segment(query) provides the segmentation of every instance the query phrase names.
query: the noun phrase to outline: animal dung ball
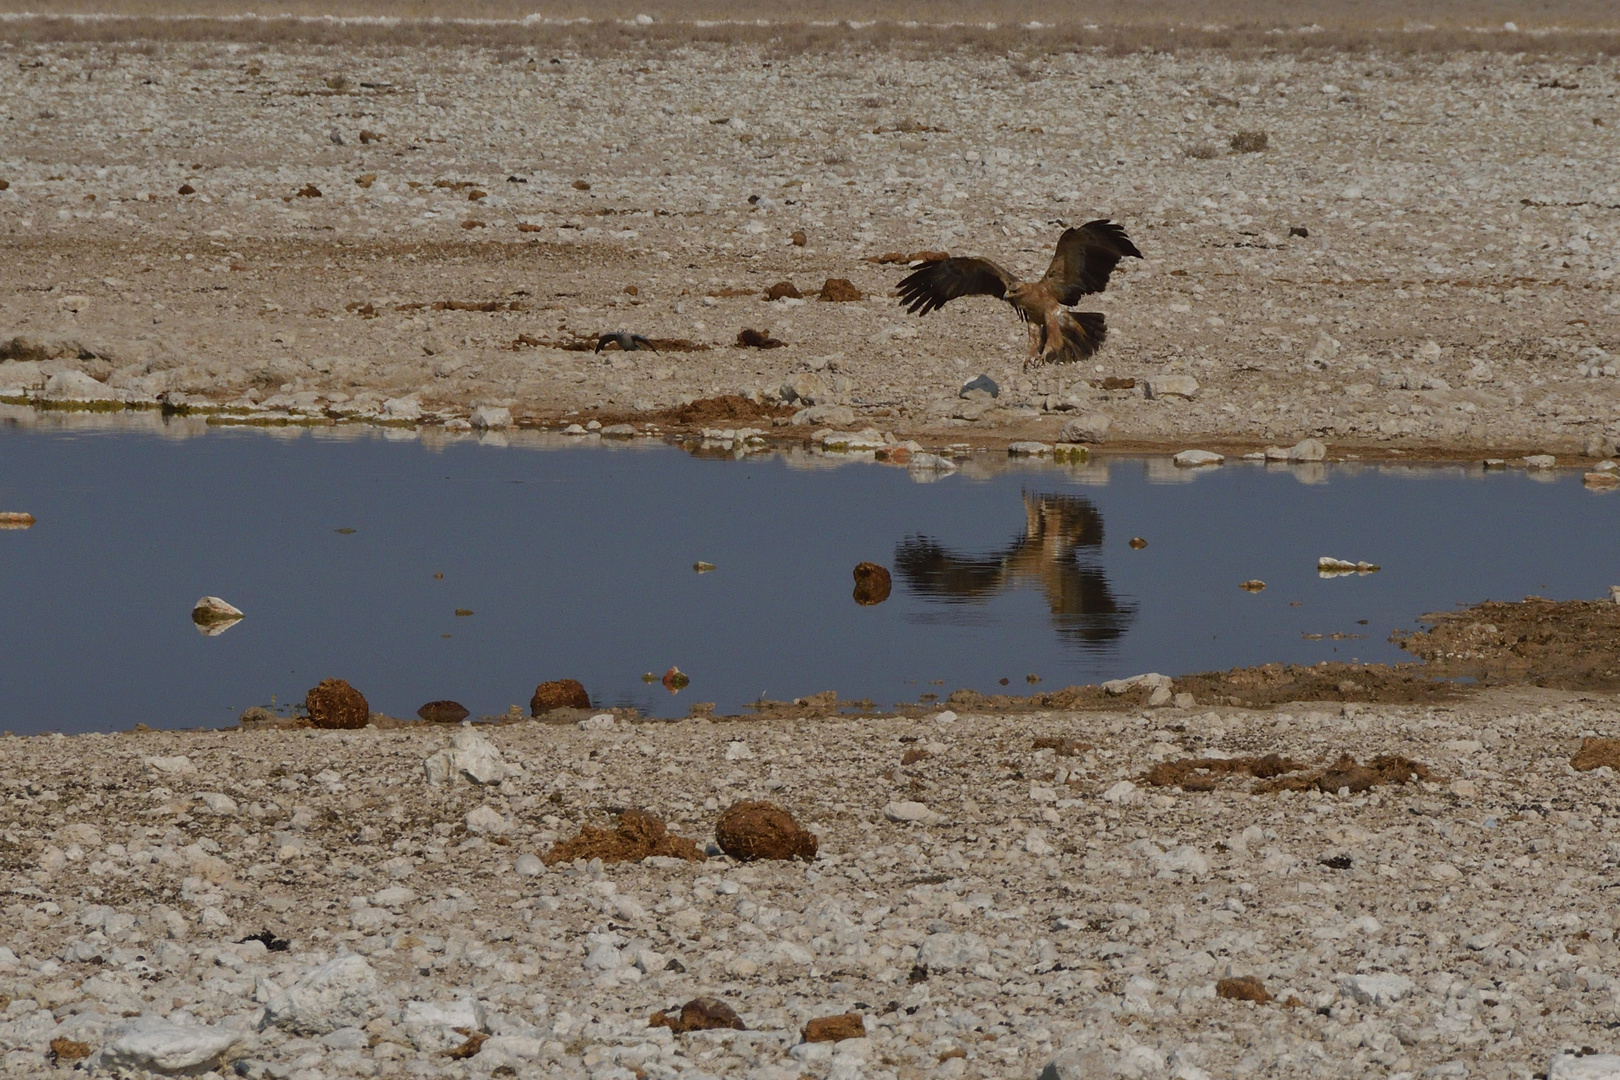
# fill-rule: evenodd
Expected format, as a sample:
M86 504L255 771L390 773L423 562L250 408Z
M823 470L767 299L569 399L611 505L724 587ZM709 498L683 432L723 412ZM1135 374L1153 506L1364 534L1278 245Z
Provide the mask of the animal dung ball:
M572 679L563 679L544 682L538 685L530 702L531 716L538 716L559 708L574 708L587 709L591 707L587 692L579 681Z
M814 859L818 848L818 838L799 824L788 811L773 803L761 801L743 801L734 804L723 813L716 825L716 841L724 853L742 861L764 860Z
M855 582L853 597L857 604L865 607L880 604L889 598L892 590L892 578L889 570L883 566L872 562L863 561L854 568L853 574Z
M314 726L327 729L359 729L368 725L370 714L369 706L365 697L343 679L326 679L306 693L305 705L308 718Z
M456 724L467 718L469 711L465 706L453 700L437 700L426 703L417 710L417 716L430 723Z

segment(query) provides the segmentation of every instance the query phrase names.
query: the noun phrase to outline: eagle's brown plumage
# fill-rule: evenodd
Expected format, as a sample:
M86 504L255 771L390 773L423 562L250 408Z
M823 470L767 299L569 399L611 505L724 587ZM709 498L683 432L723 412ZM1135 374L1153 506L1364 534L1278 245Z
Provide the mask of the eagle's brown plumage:
M1115 266L1124 257L1141 258L1141 254L1119 225L1103 218L1065 231L1058 240L1056 251L1044 277L1034 282L1023 282L992 260L973 257L958 257L929 262L898 283L900 300L910 313L924 315L961 296L986 295L1006 300L1030 327L1030 353L1027 361L1068 362L1083 360L1094 354L1107 336L1103 314L1065 310L1084 296L1103 291Z

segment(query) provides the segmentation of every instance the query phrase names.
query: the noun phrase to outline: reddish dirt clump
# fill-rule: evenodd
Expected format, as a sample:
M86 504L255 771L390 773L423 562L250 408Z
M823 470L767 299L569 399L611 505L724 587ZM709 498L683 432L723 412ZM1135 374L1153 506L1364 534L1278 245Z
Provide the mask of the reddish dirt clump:
M763 330L757 330L749 328L743 328L738 334L735 345L739 347L749 347L763 349L771 349L783 347L788 343L771 337L769 329Z
M1262 779L1268 779L1307 769L1305 765L1275 754L1270 754L1263 757L1239 757L1224 759L1197 758L1163 762L1156 765L1139 779L1140 783L1151 786L1178 787L1188 791L1214 791L1220 778L1237 775L1245 775Z
M795 285L790 281L784 280L771 285L765 290L763 298L768 301L773 301L784 298L801 299L802 295Z
M924 760L928 759L932 756L928 750L914 747L906 750L902 755L901 766L908 766Z
M587 692L579 681L572 679L546 681L537 686L530 703L531 716L539 716L547 712L561 708L576 708L587 709L591 707Z
M1094 748L1092 744L1071 738L1070 737L1037 737L1033 740L1032 749L1036 750L1047 749L1055 750L1055 756L1080 756Z
M848 1013L838 1015L816 1018L809 1021L803 1029L802 1033L804 1041L809 1043L824 1042L837 1042L847 1039L864 1038L866 1034L863 1017L858 1013Z
M748 1030L746 1026L736 1012L727 1004L717 998L701 997L687 1002L676 1015L668 1015L675 1010L654 1012L648 1022L650 1027L666 1027L676 1034L692 1031L719 1029Z
M1587 737L1583 739L1580 749L1570 760L1571 767L1579 771L1589 771L1606 766L1620 772L1620 739Z
M743 801L734 804L722 814L716 826L716 842L726 854L743 861L760 860L814 859L818 848L818 838L806 830L784 809L772 803L760 801Z
M864 295L848 279L836 278L827 278L817 297L818 301L839 302L858 301L863 299Z
M66 1063L78 1061L88 1056L92 1048L86 1043L73 1040L63 1037L57 1037L50 1041L50 1057L57 1063Z
M666 856L692 861L703 861L704 857L695 841L668 832L666 824L660 818L639 810L626 810L621 814L617 829L611 831L584 824L575 838L554 844L541 858L548 865L576 860L599 858L605 863L637 861L650 856Z
M1465 610L1424 616L1422 621L1431 624L1428 630L1392 638L1405 650L1421 658L1438 674L1471 677L1483 685L1522 683L1563 690L1620 690L1620 606L1610 601L1553 601L1532 597L1520 602L1483 602Z
M1217 996L1221 998L1265 1004L1273 1000L1271 995L1266 990L1261 980L1254 976L1242 976L1218 980L1216 988Z
M370 718L368 702L362 694L343 679L326 679L306 693L305 706L309 721L316 727L328 729L356 729L366 727Z
M728 426L736 422L769 421L779 416L790 416L794 410L790 407L757 404L742 395L725 395L699 399L688 404L657 413L657 419L666 424L686 426Z
M882 565L870 562L861 562L855 567L853 572L855 583L853 597L856 603L862 606L871 606L883 603L892 593L892 579L890 571Z
M417 716L430 723L445 723L450 724L461 723L471 712L458 702L451 700L439 700L426 703L417 710Z
M1353 795L1386 784L1404 784L1411 781L1436 779L1427 765L1399 755L1384 755L1374 758L1364 766L1356 763L1350 755L1345 754L1329 767L1309 772L1302 776L1285 776L1257 786L1254 791L1261 792L1317 790L1326 793L1334 793L1347 788Z

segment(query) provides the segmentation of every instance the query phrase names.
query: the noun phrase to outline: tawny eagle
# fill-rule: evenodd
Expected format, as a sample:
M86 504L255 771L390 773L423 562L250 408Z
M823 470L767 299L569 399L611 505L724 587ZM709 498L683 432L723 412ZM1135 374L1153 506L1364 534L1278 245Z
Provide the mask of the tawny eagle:
M1093 356L1108 334L1102 313L1067 311L1084 296L1102 292L1118 262L1125 257L1143 257L1120 226L1105 218L1066 230L1059 238L1054 256L1043 278L1026 283L992 260L975 257L954 257L928 262L898 283L898 297L910 313L925 315L955 298L976 295L995 296L1009 303L1029 326L1030 350L1025 366L1035 362L1074 362Z

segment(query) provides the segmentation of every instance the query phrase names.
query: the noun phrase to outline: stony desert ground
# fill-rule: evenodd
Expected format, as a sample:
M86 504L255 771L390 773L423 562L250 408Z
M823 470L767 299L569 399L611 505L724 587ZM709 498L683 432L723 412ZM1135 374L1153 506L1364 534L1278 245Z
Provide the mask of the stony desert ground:
M1316 436L1341 449L1608 455L1620 434L1620 298L1615 279L1620 222L1620 66L1612 57L1539 53L1536 37L1496 33L1489 48L1406 54L1288 47L1271 51L813 48L781 42L662 41L593 50L524 45L406 48L382 44L12 41L0 89L0 354L0 397L228 406L238 413L457 421L479 405L510 407L519 422L678 422L671 407L736 393L817 427L877 428L922 440L1053 438L1072 415L1103 414L1115 443L1257 445ZM990 255L1022 273L1039 273L1062 226L1105 216L1123 223L1146 257L1125 262L1094 306L1107 314L1112 337L1095 364L1023 371L1024 331L1008 308L988 298L963 299L924 319L906 315L888 294L906 267L872 260L929 251ZM579 352L600 333L625 329L693 351ZM985 372L1002 388L990 403L957 397L962 383ZM827 278L851 281L862 300L817 300ZM766 330L783 348L737 348L742 329ZM766 302L765 289L786 280L803 295Z
M6 946L0 950L0 1039L6 1076L64 1075L69 1070L187 1067L261 1077L1612 1077L1620 1058L1590 1056L1614 1049L1617 927L1614 769L1576 757L1586 737L1620 732L1612 698L1544 690L1499 688L1454 705L1279 706L1274 709L1115 707L1101 711L631 723L605 715L574 722L399 729L143 733L6 740L0 859L4 859ZM785 806L820 839L815 862L742 862L716 857L546 865L535 856L619 810L644 808L707 846L720 811L743 798ZM734 1007L747 1029L674 1034L648 1019L702 995ZM1401 780L1364 790L1349 773L1287 773L1339 759L1403 758ZM1220 776L1218 760L1280 754L1288 776L1314 785ZM832 1043L801 1040L813 1018L859 1013L866 1037ZM1223 980L1252 976L1270 1001L1239 1000L1217 992ZM470 1037L488 1035L471 1057L452 1056ZM1198 758L1207 775L1164 766Z

